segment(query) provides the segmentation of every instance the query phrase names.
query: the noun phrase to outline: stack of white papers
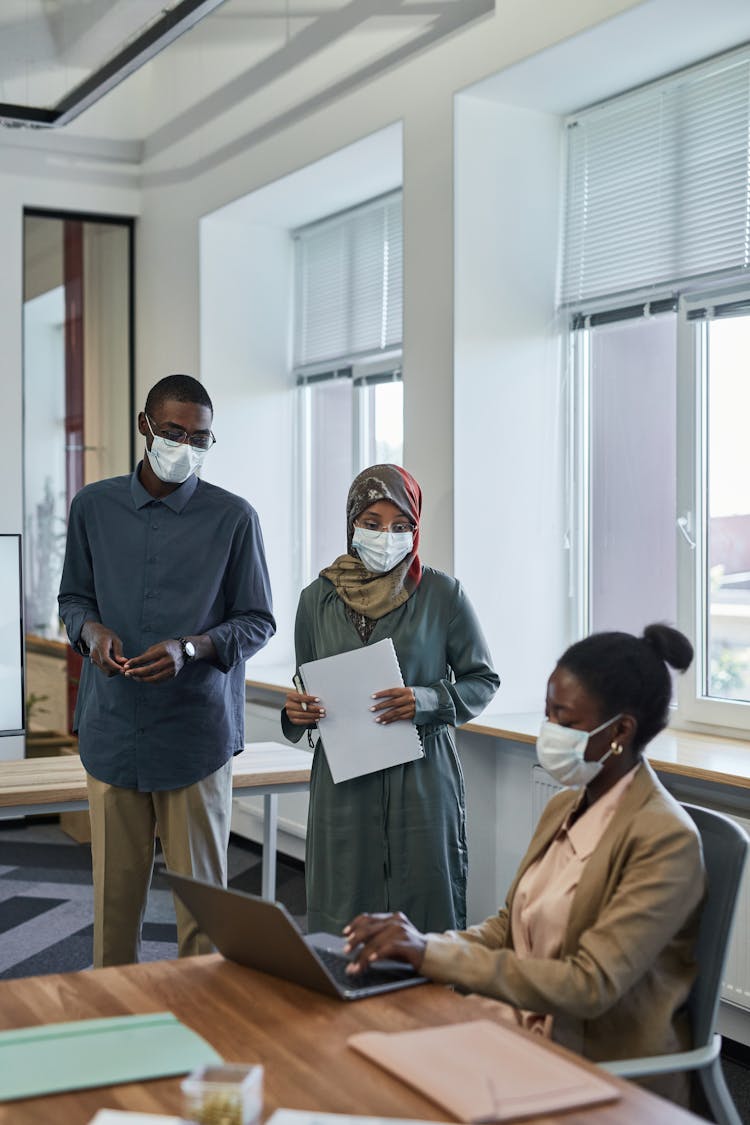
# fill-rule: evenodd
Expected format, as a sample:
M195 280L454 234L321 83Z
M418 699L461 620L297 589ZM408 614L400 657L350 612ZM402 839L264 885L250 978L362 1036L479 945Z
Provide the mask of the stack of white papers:
M404 686L392 639L388 638L352 651L306 663L299 667L306 693L319 697L327 713L317 724L333 781L337 783L421 758L423 753L416 728L411 722L398 721L385 725L375 722L373 692Z

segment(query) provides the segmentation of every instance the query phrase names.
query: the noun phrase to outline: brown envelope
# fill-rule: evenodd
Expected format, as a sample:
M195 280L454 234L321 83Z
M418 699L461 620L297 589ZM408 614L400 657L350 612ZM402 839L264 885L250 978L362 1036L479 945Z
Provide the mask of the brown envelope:
M617 1100L621 1096L615 1085L562 1055L511 1029L486 1020L395 1033L371 1032L358 1033L348 1038L349 1045L425 1095L464 1122L506 1121Z

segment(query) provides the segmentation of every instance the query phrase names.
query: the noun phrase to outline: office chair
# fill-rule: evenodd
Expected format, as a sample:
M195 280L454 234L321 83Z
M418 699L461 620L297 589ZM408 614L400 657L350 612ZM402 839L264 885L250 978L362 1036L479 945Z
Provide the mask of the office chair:
M743 1125L723 1077L720 1057L721 1037L715 1030L721 986L740 884L750 841L745 831L727 816L701 807L684 805L686 811L694 821L701 835L708 890L700 924L696 955L699 971L688 1000L693 1032L693 1050L645 1058L619 1060L599 1064L606 1070L621 1077L632 1078L691 1070L696 1072L715 1120L720 1125Z

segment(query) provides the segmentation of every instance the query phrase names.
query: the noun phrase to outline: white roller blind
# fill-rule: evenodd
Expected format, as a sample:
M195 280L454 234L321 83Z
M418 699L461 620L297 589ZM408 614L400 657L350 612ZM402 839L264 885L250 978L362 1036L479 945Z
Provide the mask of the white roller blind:
M339 365L400 347L402 336L402 208L400 191L295 232L295 369L328 363Z
M743 51L695 68L582 113L568 123L567 180L561 303L570 306L647 290L662 296L693 280L746 271L750 266L750 143L750 53Z

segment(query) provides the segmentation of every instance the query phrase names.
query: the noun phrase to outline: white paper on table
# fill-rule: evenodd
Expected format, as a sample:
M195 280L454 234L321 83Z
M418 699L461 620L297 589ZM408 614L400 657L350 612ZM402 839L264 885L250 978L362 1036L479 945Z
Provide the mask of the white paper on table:
M108 1109L100 1109L90 1121L88 1125L185 1125L183 1118L174 1116Z
M315 1112L284 1109L277 1109L267 1121L265 1125L436 1125L422 1120L406 1119L384 1118L365 1116Z
M299 669L306 692L319 698L327 713L317 724L334 784L421 758L423 753L416 728L411 722L399 721L385 725L377 723L372 709L374 692L405 685L392 641L388 638L356 650L302 664Z

